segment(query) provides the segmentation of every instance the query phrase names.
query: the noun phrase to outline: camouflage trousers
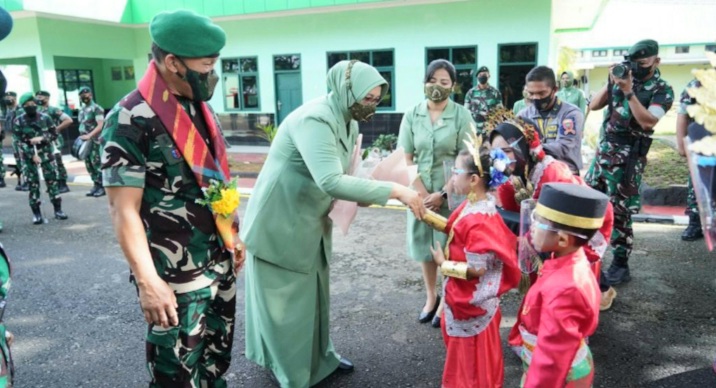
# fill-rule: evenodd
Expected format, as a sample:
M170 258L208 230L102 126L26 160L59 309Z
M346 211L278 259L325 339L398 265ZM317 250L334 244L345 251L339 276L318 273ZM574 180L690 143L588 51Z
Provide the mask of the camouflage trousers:
M14 139L12 143L13 153L16 162L17 170L22 176L26 176L27 172L25 167L24 158L22 154L20 146ZM22 182L18 182L18 184Z
M31 159L34 154L28 155L23 154L23 164L25 167L24 175L29 183L29 205L32 207L40 204L40 191L41 185L39 173L41 168L47 188L47 192L52 202L59 198L59 192L57 178L57 167L55 159L49 147L38 147L38 155L41 161L39 166Z
M102 185L101 160L100 161L101 151L101 145L93 140L90 140L91 144L91 148L87 156L84 161L87 171L90 175L93 182L97 185Z
M699 213L698 205L692 181L690 174L689 176L687 186L687 206L685 212L686 215L690 215L693 214L698 215Z
M0 178L2 178L4 179L6 172L6 168L4 164L4 159L3 154L1 149L0 150ZM1 146L0 144L0 148L3 148Z
M146 341L146 353L148 369L152 379L149 388L168 387L175 388L215 387L219 388L228 387L223 375L229 368L233 343L236 303L236 278L232 270L210 286L199 290L177 295L179 326L165 329L160 326L149 325Z
M638 213L641 208L641 201L639 190L645 165L644 161L637 163L636 172L630 182L624 183L626 169L624 165L607 165L598 163L594 160L585 177L586 184L610 197L614 212L614 224L610 240L613 256L618 263L624 265L630 256L633 246L633 239L632 214Z
M53 154L55 158L57 166L57 177L58 181L62 182L66 182L68 178L67 171L64 165L62 158L62 148L64 143L60 135L57 140L53 143Z

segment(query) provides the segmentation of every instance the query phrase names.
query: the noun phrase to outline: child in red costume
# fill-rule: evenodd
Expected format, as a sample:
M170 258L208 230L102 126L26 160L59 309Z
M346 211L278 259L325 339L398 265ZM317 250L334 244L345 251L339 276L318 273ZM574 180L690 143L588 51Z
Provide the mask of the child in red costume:
M609 200L605 195L583 185L556 183L544 186L533 215L529 238L537 251L553 253L544 261L537 280L529 290L518 313L520 317L519 331L523 344L521 354L525 371L522 378L521 387L547 388L551 387L588 388L592 386L594 367L591 353L585 339L595 331L598 324L600 293L596 279L592 275L583 247L602 224Z
M487 195L489 183L498 184L503 182L506 155L499 150L495 151L492 159L489 148L476 146L460 153L456 161L451 184L454 191L469 197L452 214L445 229L448 234L447 246L444 253L438 242L432 252L434 260L445 277L443 284L445 307L441 325L447 352L442 383L442 388L487 388L502 387L504 378L503 355L499 331L501 318L499 296L518 285L521 274L516 263L516 239L497 212L493 197ZM502 171L493 167L493 160L502 159Z

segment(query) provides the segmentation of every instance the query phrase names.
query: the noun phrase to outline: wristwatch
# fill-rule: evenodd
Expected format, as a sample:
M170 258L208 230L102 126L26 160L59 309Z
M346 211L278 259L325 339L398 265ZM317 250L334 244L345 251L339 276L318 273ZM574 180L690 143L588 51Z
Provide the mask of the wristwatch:
M632 92L630 92L625 94L625 98L628 102L634 95L634 93Z

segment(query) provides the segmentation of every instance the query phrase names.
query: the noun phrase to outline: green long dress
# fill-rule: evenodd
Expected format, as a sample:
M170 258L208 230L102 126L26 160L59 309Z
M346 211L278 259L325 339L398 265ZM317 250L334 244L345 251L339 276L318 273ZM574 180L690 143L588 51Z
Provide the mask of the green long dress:
M458 153L467 146L464 142L470 130L469 124L473 121L470 112L464 107L449 100L447 106L438 120L433 125L428 110L427 99L404 114L400 127L398 145L404 148L405 152L414 155L413 161L417 164L419 176L426 189L430 193L438 192L445 186L446 180L443 164L446 161L453 163ZM409 210L407 216L407 238L408 254L413 260L422 262L431 261L432 256L429 248L438 240L444 248L447 236L446 234L435 230L426 224L417 220ZM450 213L447 201L444 201L440 211L443 216L448 217Z
M333 198L365 203L386 204L393 184L360 179L346 175L358 133L357 121L351 120L348 107L357 99L361 100L375 87L382 86L382 94L387 93L387 83L374 68L357 61L351 71L352 94L346 86L347 61L341 61L328 72L329 95L309 102L290 114L280 126L247 207L242 234L248 252L246 264L246 357L274 372L282 387L299 388L308 387L321 381L337 368L340 357L334 350L329 334L329 263L331 256L332 223L328 215Z

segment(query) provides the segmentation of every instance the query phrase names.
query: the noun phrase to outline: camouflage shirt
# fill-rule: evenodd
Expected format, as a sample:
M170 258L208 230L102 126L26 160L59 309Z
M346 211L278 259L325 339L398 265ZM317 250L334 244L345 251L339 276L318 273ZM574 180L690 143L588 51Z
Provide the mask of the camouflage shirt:
M483 90L478 87L473 87L466 93L464 105L471 113L478 130L482 130L490 112L502 106L502 95L496 88L489 86Z
M55 125L49 116L38 112L35 118L31 118L24 113L15 118L13 125L13 138L19 145L21 152L27 155L34 155L34 148L30 141L34 137L40 136L44 137L43 142L37 145L38 152L51 152L50 145L55 138Z
M104 121L104 109L93 101L89 104L84 105L80 108L78 117L79 125L79 131L82 135L90 132L98 126L98 121Z
M688 83L682 92L680 98L680 103L678 111L679 114L683 114L688 116L689 122L692 122L693 120L688 114L687 108L688 106L696 104L696 99L688 94L688 89L693 88L701 87L701 83L696 79L694 79Z
M605 110L604 120L601 130L601 136L599 148L599 161L603 164L618 165L625 164L632 146L628 144L613 142L609 141L609 136L616 135L627 139L631 137L650 136L654 131L644 131L634 118L624 94L617 85L613 85L611 107ZM643 106L647 108L651 114L660 119L664 116L667 111L672 107L674 99L673 88L661 78L658 68L652 77L645 81L634 79L632 88L635 96Z
M68 117L60 108L52 106L48 106L46 107L42 106L38 106L38 112L43 113L51 117L54 123L58 126L62 121L64 116Z
M203 197L203 193L191 169L158 117L136 89L123 99L109 114L101 138L103 149L101 158L102 162L103 183L105 187L134 187L143 189L140 212L154 265L160 277L177 293L185 293L207 287L216 279L231 270L230 257L222 252L212 213L207 207L197 204L196 200ZM192 104L188 112L192 117L197 114Z

